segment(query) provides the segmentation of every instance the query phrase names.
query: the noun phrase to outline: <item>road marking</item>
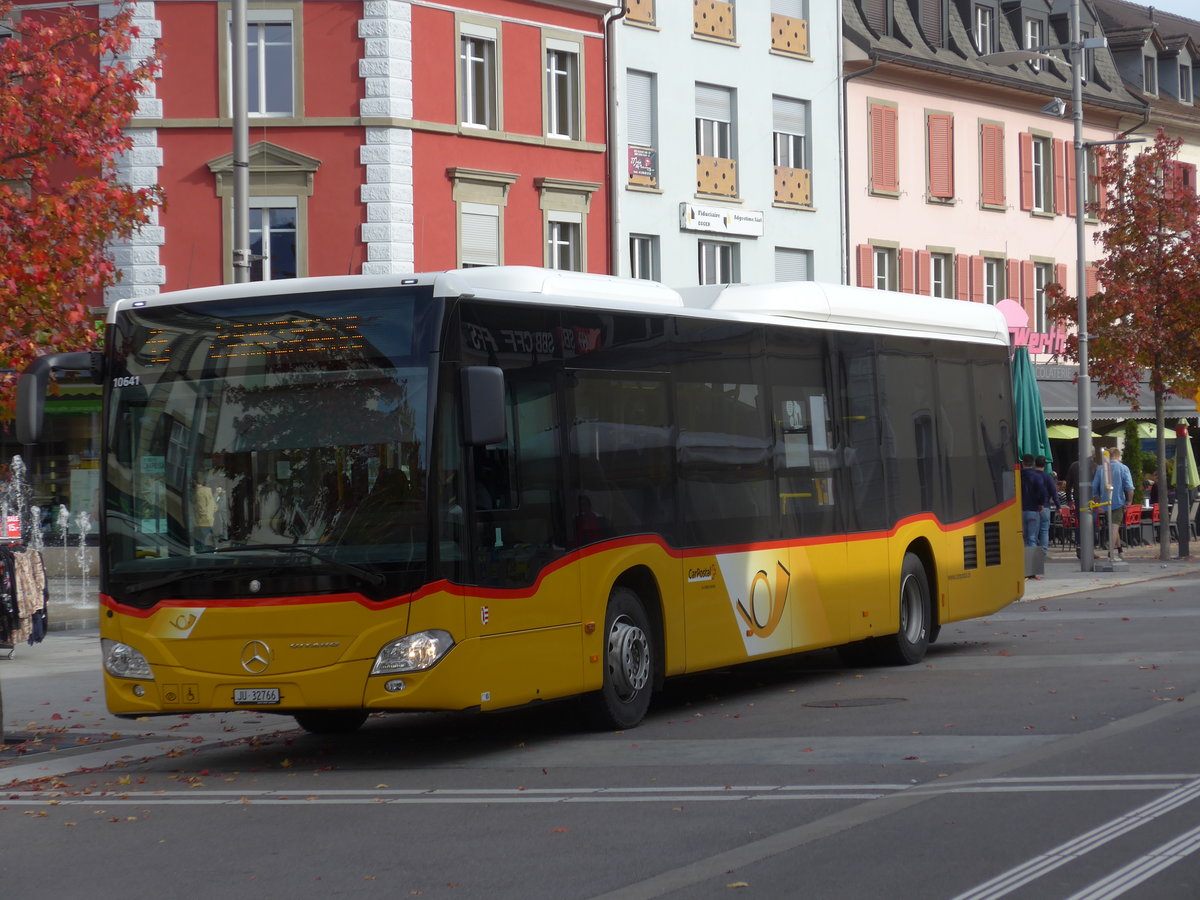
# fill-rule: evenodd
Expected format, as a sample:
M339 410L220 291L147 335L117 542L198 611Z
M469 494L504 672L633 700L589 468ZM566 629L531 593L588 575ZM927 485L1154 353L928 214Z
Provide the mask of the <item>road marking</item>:
M991 879L957 896L953 900L995 900L1104 845L1200 797L1200 780L1197 780L1093 829Z
M1200 825L1192 830L1165 844L1114 872L1106 878L1071 896L1068 900L1110 900L1117 897L1200 849Z

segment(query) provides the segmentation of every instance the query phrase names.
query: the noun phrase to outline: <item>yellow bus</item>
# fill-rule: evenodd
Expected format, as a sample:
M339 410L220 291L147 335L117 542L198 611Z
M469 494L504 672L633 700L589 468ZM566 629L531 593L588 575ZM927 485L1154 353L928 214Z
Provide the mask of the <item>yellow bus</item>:
M291 714L310 732L349 732L374 711L500 709L584 694L602 727L631 728L645 716L654 690L671 676L817 648L840 647L851 660L915 664L946 622L992 613L1022 595L1024 577L1007 332L1002 316L988 306L814 283L714 286L675 290L653 282L518 267L496 267L404 276L347 276L219 286L118 302L110 308L104 352L42 357L21 377L17 429L25 443L37 441L47 380L54 369L89 369L104 384L100 626L107 707L120 717L243 709Z

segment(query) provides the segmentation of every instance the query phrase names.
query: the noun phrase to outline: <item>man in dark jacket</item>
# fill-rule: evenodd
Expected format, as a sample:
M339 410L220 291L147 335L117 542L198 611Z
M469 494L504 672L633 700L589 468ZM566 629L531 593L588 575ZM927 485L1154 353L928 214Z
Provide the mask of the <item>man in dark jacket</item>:
M1023 454L1021 461L1021 479L1024 541L1026 546L1037 546L1042 512L1050 503L1049 489L1041 472L1034 468L1035 457L1031 454Z

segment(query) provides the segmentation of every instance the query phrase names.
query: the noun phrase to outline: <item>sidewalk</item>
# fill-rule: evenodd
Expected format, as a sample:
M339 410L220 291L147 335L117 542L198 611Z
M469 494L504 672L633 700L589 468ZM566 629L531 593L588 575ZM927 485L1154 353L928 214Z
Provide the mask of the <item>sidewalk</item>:
M1123 560L1127 567L1117 571L1081 572L1081 563L1071 548L1064 551L1052 547L1045 561L1045 571L1041 579L1026 579L1025 594L1021 602L1029 602L1091 590L1136 583L1188 573L1200 573L1200 544L1193 542L1190 557L1183 559L1160 560L1158 543L1125 548ZM1108 552L1100 550L1102 558L1094 560L1097 566L1106 564ZM1173 543L1169 546L1172 554L1178 554L1178 545Z

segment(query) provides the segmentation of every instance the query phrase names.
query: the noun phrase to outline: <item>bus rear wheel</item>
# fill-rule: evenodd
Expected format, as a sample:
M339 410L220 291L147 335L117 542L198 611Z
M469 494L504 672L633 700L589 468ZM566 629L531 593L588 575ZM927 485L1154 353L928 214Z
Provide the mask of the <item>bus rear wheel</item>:
M906 553L902 567L899 590L899 631L894 635L881 639L881 657L891 664L900 665L909 665L917 663L924 659L930 643L932 610L928 577L924 566L919 557L912 553Z
M604 673L602 689L592 699L594 720L599 727L621 729L633 727L644 718L651 700L655 667L655 649L648 617L639 596L629 588L618 586L612 590L606 610L603 655Z
M295 713L294 717L298 725L306 731L315 734L348 734L358 730L368 716L366 710L344 709L330 709L328 710L311 710Z

